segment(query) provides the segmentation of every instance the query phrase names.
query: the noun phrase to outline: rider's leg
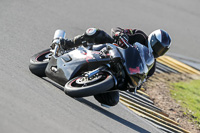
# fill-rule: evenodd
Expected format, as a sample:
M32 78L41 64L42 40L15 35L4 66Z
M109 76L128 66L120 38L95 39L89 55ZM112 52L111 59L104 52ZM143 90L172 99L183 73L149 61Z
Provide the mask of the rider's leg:
M94 94L94 98L99 102L102 104L110 106L114 106L117 105L118 101L119 103L119 91L114 91L112 92L103 93L95 95Z

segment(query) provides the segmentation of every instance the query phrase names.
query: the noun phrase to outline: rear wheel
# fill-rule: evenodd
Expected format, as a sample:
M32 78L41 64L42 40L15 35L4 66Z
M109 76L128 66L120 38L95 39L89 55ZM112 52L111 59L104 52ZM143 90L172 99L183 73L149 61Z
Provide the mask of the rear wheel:
M51 53L50 54L50 49L45 49L47 50L44 50L36 54L31 57L30 62L29 68L32 73L40 77L46 77L45 71L46 67L49 62L49 57Z
M89 79L85 76L79 76L74 78L66 83L64 90L67 95L74 97L84 97L94 95L105 92L110 89L114 87L114 81L112 76L106 72L101 72Z

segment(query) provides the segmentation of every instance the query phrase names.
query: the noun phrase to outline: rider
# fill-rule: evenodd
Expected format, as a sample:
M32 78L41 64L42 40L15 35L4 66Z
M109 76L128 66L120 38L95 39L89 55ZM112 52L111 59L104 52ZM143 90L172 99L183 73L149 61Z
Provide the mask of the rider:
M148 36L142 31L141 30L133 29L124 29L117 27L118 28L111 29L111 33L112 37L102 30L95 28L91 28L87 29L85 33L81 35L79 35L70 40L68 39L60 39L60 44L62 48L66 50L67 49L75 47L82 45L87 45L87 43L99 44L110 43L115 43L120 47L124 48L127 44L130 45L135 44L133 43L137 42L151 49L155 59L154 65L150 70L148 73L147 77L148 77L152 76L155 71L156 62L156 58L163 55L167 52L170 47L171 43L171 39L169 35L166 31L159 29L154 31ZM120 92L117 91L113 92L109 92L101 94L95 95L95 99L99 101L100 103L105 104L111 106L113 106L117 104L119 100L119 93Z

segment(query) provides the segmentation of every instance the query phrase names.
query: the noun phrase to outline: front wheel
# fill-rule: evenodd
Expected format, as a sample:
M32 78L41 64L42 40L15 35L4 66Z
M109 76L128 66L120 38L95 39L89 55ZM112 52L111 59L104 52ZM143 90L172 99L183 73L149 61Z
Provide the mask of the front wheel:
M29 70L34 74L40 77L46 77L45 71L46 67L49 62L49 57L51 53L50 54L50 49L45 49L47 50L44 50L32 56L30 60Z
M89 79L85 76L80 76L76 77L71 80L67 82L64 88L65 93L70 96L73 97L84 97L94 95L101 93L103 93L110 89L114 87L114 80L112 76L106 72L100 72L102 73L97 73L99 74L95 76L90 79Z

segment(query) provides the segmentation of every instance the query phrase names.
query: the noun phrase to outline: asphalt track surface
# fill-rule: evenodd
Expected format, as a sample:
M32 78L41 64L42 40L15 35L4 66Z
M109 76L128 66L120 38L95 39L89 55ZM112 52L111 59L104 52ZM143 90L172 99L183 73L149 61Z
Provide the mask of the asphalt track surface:
M176 53L195 58L199 58L200 54L199 50L200 46L199 32L200 12L199 6L200 0L175 0L162 1L156 0L142 0L138 1L128 0L114 0L110 1L104 0L86 0L82 1L66 0L0 0L0 7L0 75L0 132L5 133L18 132L22 133L33 132L46 132L50 133L57 132L59 133L64 132L74 133L83 132L90 132L94 133L103 132L113 132L117 133L128 132L162 132L150 124L125 108L123 105L119 104L116 106L108 109L103 107L91 97L78 99L74 99L64 94L61 88L53 84L46 79L39 78L29 72L28 68L29 62L29 58L34 54L44 49L49 48L55 29L65 29L68 37L71 38L78 34L82 34L88 27L97 27L102 29L109 33L112 27L120 26L126 28L136 28L141 29L148 34L155 29L162 28L169 32L172 37L172 48L169 52Z

